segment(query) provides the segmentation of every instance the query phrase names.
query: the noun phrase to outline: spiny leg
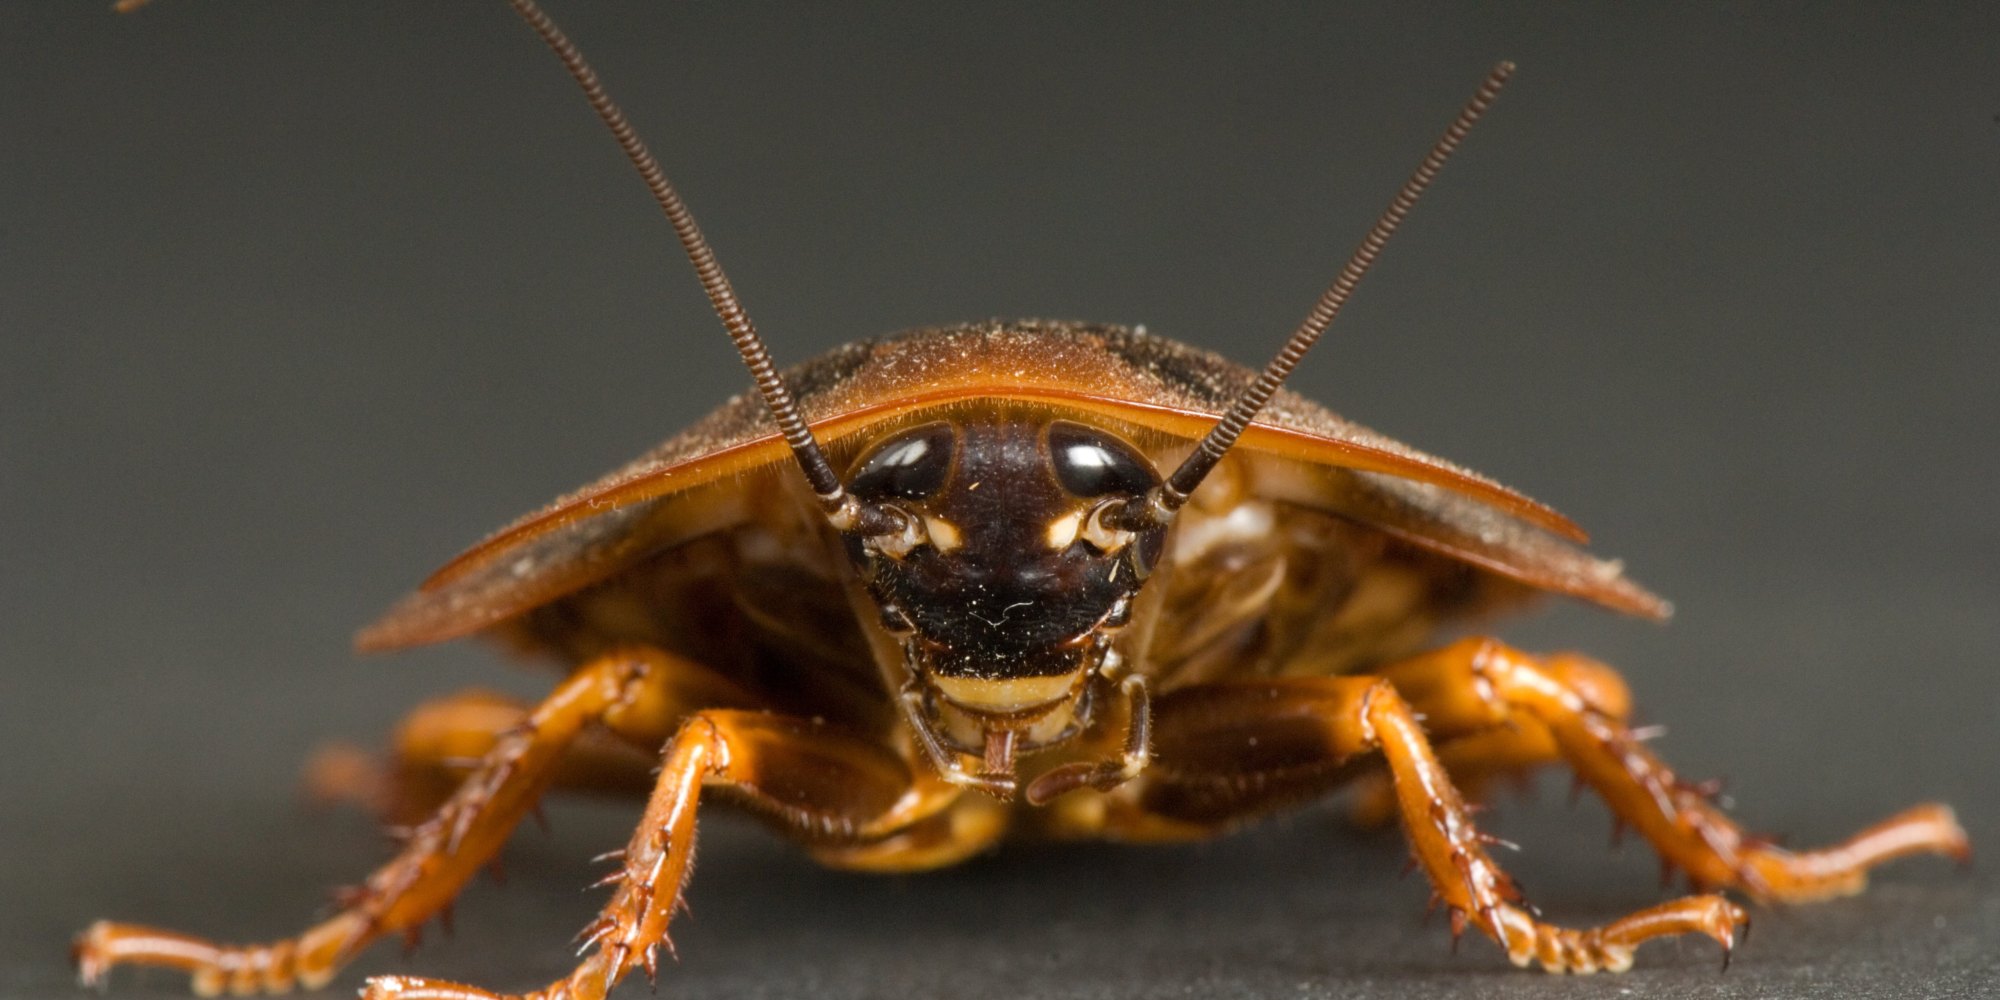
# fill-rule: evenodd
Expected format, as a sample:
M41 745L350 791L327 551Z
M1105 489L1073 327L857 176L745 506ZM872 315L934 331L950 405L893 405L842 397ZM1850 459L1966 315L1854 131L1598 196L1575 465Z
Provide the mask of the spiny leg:
M516 727L499 739L457 790L432 817L411 830L401 851L357 888L344 893L335 914L296 937L266 944L224 945L184 934L100 921L78 938L73 951L84 983L100 982L113 965L132 964L166 966L190 973L194 990L202 994L288 991L295 983L319 987L369 943L391 932L414 938L426 920L447 910L464 884L496 855L515 826L538 801L565 752L586 724L598 722L629 739L658 746L689 708L679 697L692 692L712 693L728 683L696 663L655 650L635 649L604 656L578 669Z
M1344 677L1214 683L1175 690L1162 697L1156 710L1155 765L1140 780L1132 813L1107 813L1105 833L1118 838L1131 826L1140 838L1222 825L1325 791L1351 776L1371 752L1384 758L1393 777L1398 811L1415 860L1426 871L1438 899L1451 910L1454 936L1469 925L1501 945L1518 966L1537 961L1551 971L1587 972L1628 968L1637 945L1654 938L1701 932L1729 949L1744 912L1719 895L1680 898L1596 928L1568 929L1540 921L1524 903L1516 885L1485 850L1492 840L1477 829L1412 711L1389 682L1378 678Z
M1445 740L1434 733L1436 755L1474 808L1483 808L1491 799L1495 785L1510 779L1523 788L1534 768L1561 761L1560 753L1547 729L1538 725L1484 731ZM1397 810L1394 786L1387 771L1376 771L1357 780L1350 799L1349 818L1360 829L1375 829L1395 823Z
M1807 901L1859 892L1871 868L1890 859L1916 853L1937 853L1965 860L1970 844L1949 808L1941 804L1918 805L1830 847L1806 852L1790 852L1746 833L1710 800L1714 789L1682 780L1624 722L1623 687L1605 666L1579 656L1533 657L1490 639L1469 639L1389 667L1382 672L1422 714L1432 734L1473 739L1511 727L1524 732L1545 731L1562 759L1607 802L1618 821L1649 840L1666 864L1683 870L1697 887L1738 888L1760 900Z
M690 718L667 746L657 786L631 842L616 856L620 867L605 883L615 887L612 899L581 936L588 955L568 976L525 996L534 1000L599 1000L634 968L655 976L660 946L671 946L666 934L690 871L701 788L711 783L811 842L834 845L891 839L902 829L947 815L959 793L950 789L931 797L900 755L887 748L816 722L754 712L705 711ZM472 986L402 976L372 978L362 993L367 1000L490 1000L496 995Z
M1433 741L1436 755L1468 801L1486 803L1495 784L1509 780L1524 784L1535 768L1563 761L1562 753L1549 727L1526 713L1513 713L1504 725L1466 731L1442 729L1425 715L1425 704L1411 701ZM1626 724L1630 711L1630 691L1618 673L1597 661L1574 654L1556 654L1541 662L1598 712L1616 724ZM1385 826L1396 821L1396 796L1387 772L1377 771L1358 778L1352 796L1351 819L1364 829ZM1633 738L1643 740L1654 734L1644 728L1631 731ZM1399 690L1408 699L1428 685L1413 684L1414 691ZM1393 667L1383 675L1394 683L1397 679Z
M396 727L387 761L349 743L326 746L306 762L306 797L317 805L351 801L372 808L392 826L409 826L436 812L500 740L521 726L534 706L505 694L472 688L418 705ZM552 790L583 790L587 792L647 792L652 789L652 771L660 759L660 746L683 716L704 708L753 708L759 699L722 674L690 664L664 673L660 681L675 712L633 733L609 728L583 728L564 750L547 782Z
M394 828L416 825L443 805L497 743L522 726L534 706L510 696L477 688L430 700L408 713L397 727L386 754L379 755L344 742L318 748L304 770L305 794L314 805L353 803L369 809ZM659 740L647 747L607 730L586 728L578 732L555 765L549 780L549 790L645 793L651 788ZM717 692L687 692L674 698L692 710L701 706L751 704L747 695L733 694L724 679L715 677Z

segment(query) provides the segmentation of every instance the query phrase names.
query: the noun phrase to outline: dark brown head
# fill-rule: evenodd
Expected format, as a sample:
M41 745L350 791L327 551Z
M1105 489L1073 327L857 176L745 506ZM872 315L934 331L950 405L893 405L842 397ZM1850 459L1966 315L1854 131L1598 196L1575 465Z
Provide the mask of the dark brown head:
M1079 423L1022 414L999 420L939 421L901 430L871 445L850 470L845 488L871 516L843 537L887 627L904 640L908 669L938 734L961 750L985 752L986 734L999 728L1019 732L1030 746L1058 740L1076 719L1075 707L1164 545L1166 526L1158 521L1128 528L1126 512L1143 508L1162 480L1145 455L1115 434Z

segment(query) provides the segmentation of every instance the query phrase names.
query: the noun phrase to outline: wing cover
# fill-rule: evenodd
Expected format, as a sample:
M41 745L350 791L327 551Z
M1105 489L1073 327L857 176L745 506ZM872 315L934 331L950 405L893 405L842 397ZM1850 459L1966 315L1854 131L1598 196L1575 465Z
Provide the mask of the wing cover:
M1086 414L1094 413L1195 442L1256 374L1217 355L1127 328L1044 321L992 322L910 332L848 345L785 372L801 407L838 466L882 426L921 408L980 400L1038 401ZM356 639L363 651L394 649L463 636L598 581L678 540L727 526L742 512L729 498L747 487L786 489L791 457L759 399L745 393L626 466L514 522L455 558ZM1504 576L1634 614L1664 618L1667 604L1623 577L1616 563L1600 562L1564 540L1585 541L1583 531L1559 513L1476 473L1353 423L1294 393L1280 390L1235 449L1300 466L1354 470L1337 492L1339 512ZM1327 491L1307 489L1325 503Z

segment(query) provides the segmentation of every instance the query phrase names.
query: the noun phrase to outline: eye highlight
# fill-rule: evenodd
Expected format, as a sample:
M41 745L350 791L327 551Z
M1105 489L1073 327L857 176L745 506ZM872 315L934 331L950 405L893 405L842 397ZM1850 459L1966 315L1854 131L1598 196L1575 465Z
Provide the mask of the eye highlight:
M855 496L869 500L892 498L920 500L935 494L943 485L951 467L954 434L950 424L938 421L903 432L881 443L857 464L848 488Z
M1070 494L1086 498L1114 495L1143 495L1159 483L1159 478L1149 462L1129 444L1111 434L1078 423L1056 422L1051 425L1048 437L1051 465L1058 481Z

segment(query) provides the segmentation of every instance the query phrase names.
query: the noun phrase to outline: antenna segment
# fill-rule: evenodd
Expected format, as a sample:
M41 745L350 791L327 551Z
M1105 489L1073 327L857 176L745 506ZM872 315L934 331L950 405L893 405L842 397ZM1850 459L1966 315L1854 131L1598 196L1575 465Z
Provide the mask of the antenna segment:
M659 165L616 104L606 94L597 75L571 41L532 0L509 0L512 6L562 62L637 171L670 222L707 295L810 484L830 511L838 507L845 494L840 480L800 412L794 397L771 361L769 353L693 217Z
M1504 61L1496 65L1474 95L1410 177L1295 332L1253 384L1235 402L1164 485L1160 501L1169 511L1178 509L1236 441L1334 319L1411 208L1514 71L1514 63Z

